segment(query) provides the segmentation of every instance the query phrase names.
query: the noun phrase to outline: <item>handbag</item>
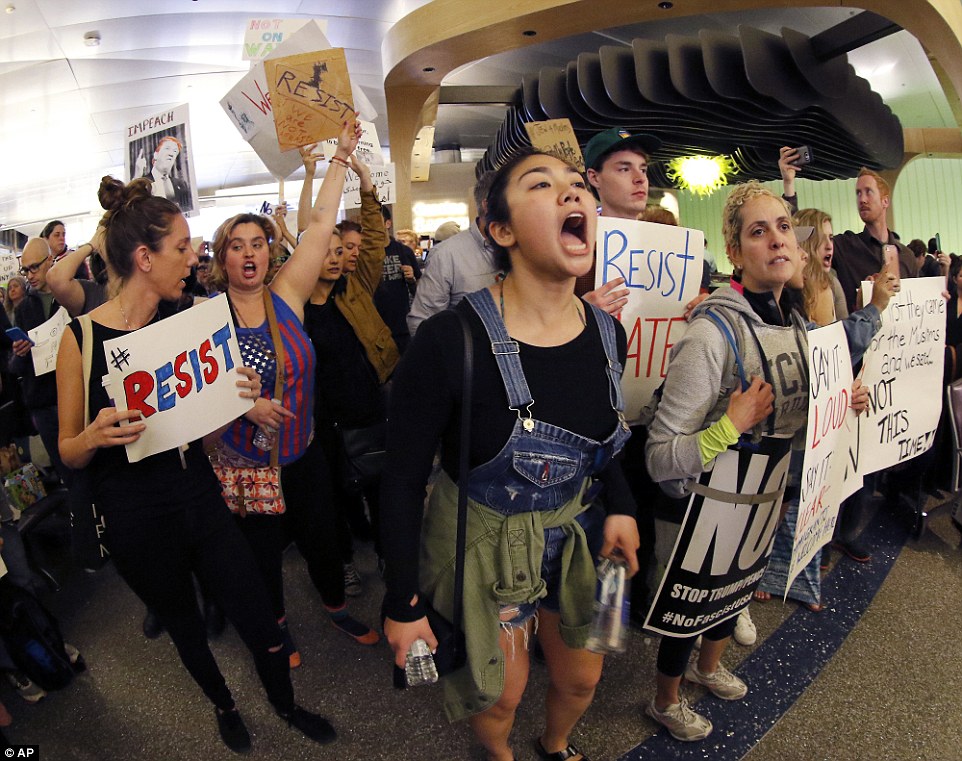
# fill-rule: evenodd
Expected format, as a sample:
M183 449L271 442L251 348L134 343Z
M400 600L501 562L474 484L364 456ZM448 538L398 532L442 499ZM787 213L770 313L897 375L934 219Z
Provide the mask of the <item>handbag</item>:
M372 426L353 428L337 427L341 441L343 461L342 468L344 486L350 491L357 491L364 485L378 478L382 473L386 457L386 421L380 421Z
M270 464L265 465L248 460L219 445L210 456L212 466L221 486L222 496L230 511L243 517L248 513L271 515L283 514L286 508L280 483L279 448L278 436L271 451ZM269 289L265 288L263 292L266 312L276 363L274 399L281 399L283 394L285 357L273 303ZM236 317L228 296L228 301L236 326Z
M283 514L286 509L280 485L280 467L254 463L238 456L232 456L230 452L222 447L211 454L211 464L220 483L222 496L231 512L244 516L248 513L275 515Z
M434 656L435 665L439 676L451 673L463 667L468 662L463 624L463 592L467 513L467 491L469 468L471 401L473 381L473 340L467 319L460 311L456 310L460 320L464 341L464 357L462 391L458 492L458 509L453 600L453 621L448 620L438 612L427 598L422 599L429 623L438 643Z

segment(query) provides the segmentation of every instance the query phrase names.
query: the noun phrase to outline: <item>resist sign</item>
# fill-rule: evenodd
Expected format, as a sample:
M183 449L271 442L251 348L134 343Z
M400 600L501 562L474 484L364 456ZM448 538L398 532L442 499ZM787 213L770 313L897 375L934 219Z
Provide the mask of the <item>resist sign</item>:
M628 353L622 383L626 403L625 414L629 422L638 421L641 411L665 377L671 348L684 334L687 324L683 316L686 304L698 294L702 277L704 254L704 235L700 230L601 216L598 220L596 251L596 288L622 276L630 293L620 318L628 336Z
M242 364L235 331L226 298L214 298L186 311L128 335L104 342L111 394L119 410L139 410L146 429L137 441L126 446L128 461L135 462L156 453L180 446L207 434L248 411L253 405L253 400L239 398L236 383L240 378L235 369Z

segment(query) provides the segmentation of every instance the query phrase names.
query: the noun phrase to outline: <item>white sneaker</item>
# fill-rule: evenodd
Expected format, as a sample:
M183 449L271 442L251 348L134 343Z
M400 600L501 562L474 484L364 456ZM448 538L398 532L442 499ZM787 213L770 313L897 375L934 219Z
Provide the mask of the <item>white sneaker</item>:
M719 663L714 673L708 674L702 672L698 669L697 662L692 660L685 671L684 678L691 682L705 686L717 697L727 700L737 700L742 698L747 694L748 688L745 682L733 674L723 665Z
M737 643L743 646L751 646L755 644L757 640L757 630L755 625L750 616L749 608L747 606L741 610L738 616L734 631L734 638Z
M654 699L646 707L646 714L660 724L664 726L675 739L688 742L703 740L712 732L713 726L708 719L692 710L685 698L681 698L680 703L667 706L663 712L656 709Z

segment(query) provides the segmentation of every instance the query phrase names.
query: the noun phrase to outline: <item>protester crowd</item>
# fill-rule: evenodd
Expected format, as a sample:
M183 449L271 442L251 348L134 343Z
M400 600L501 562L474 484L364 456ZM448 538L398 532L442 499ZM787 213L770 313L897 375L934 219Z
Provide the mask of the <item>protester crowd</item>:
M324 717L296 703L289 670L303 665L287 621L304 614L285 605L282 554L291 543L299 550L331 625L361 646L375 646L383 633L401 670L418 639L434 650L444 636L437 622L459 617L465 641L444 686L448 719L465 719L491 761L513 760L511 732L534 657L544 661L550 677L537 753L549 761L588 759L569 737L599 687L604 656L587 649L599 558L624 563L633 575L632 624L642 627L693 493L723 498L708 479L717 462L763 453L792 462L777 493L731 492L731 502L785 501L769 567L747 591L757 605L784 593L795 523L808 399L807 330L841 320L853 361L859 363L903 277L945 276L950 294L946 346L962 345L962 260L914 240L907 248L886 223L891 191L882 176L865 168L855 182L862 231L834 233L830 211L798 207L795 150L781 149L783 198L750 181L731 190L722 221L732 283L691 304L689 330L673 347L664 384L646 411L626 409L621 378L628 351L625 329L617 318L630 296L623 277L594 288L596 215L677 225L673 215L648 208L648 162L661 143L653 136L606 129L585 145L586 175L559 158L532 149L479 178L473 193L478 215L467 230L443 229L423 262L416 232L393 229L391 210L379 202L367 167L354 156L360 128L345 122L317 195L313 186L318 156L301 150L306 174L294 232L282 207L271 217L250 213L226 219L202 252L193 248L186 219L174 201L151 192L151 178L102 180L98 197L105 214L91 241L70 250L63 222L53 221L21 252L21 275L5 283L3 322L30 332L64 307L74 319L61 342L55 373L35 374L30 341L20 334L4 339L3 400L21 412L19 426L39 434L77 515L92 502L107 519L103 541L119 574L147 608L143 633L154 638L166 629L185 668L210 700L220 737L233 752L249 751L252 739L207 641L230 621L247 646L271 705L281 720L318 743L333 742L338 732ZM235 387L254 407L219 431L131 464L124 452L147 427L136 410L117 411L105 386L105 341L156 325L205 298L227 301L243 359ZM663 635L647 714L679 741L701 741L714 727L687 704L682 680L703 685L721 700L741 700L752 688L720 662L730 639L752 645L756 635L747 604L696 637ZM386 589L382 622L361 621L349 612L348 598L364 592L352 560L354 543L372 539ZM872 558L858 536L877 478L844 503L833 548L859 564ZM815 556L787 593L814 614L824 611L819 581L828 548ZM338 202L349 166L360 177L360 221L336 221ZM23 698L35 703L45 692L0 652L0 666ZM850 400L857 412L867 407L867 392L856 381ZM15 572L25 564L5 541L3 558ZM237 489L240 472L251 475L257 494ZM859 285L873 280L872 299L862 305Z

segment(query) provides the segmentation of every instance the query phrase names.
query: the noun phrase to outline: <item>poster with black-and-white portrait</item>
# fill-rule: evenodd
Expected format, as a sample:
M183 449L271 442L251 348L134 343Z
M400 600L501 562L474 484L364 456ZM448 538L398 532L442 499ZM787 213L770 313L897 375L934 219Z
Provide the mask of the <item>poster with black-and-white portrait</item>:
M199 212L196 179L192 155L189 125L188 104L184 104L143 119L126 129L125 164L128 181L142 177L150 179L153 194L174 201L186 216L193 216Z

